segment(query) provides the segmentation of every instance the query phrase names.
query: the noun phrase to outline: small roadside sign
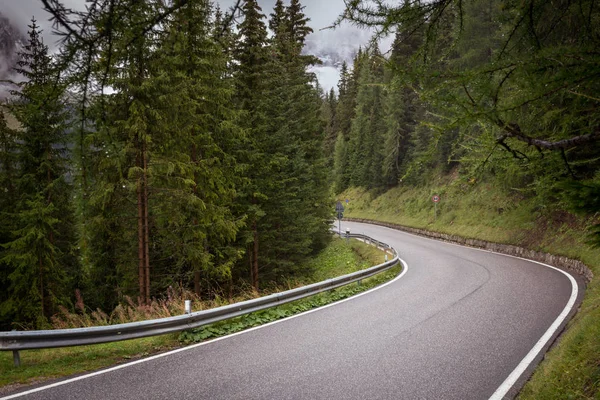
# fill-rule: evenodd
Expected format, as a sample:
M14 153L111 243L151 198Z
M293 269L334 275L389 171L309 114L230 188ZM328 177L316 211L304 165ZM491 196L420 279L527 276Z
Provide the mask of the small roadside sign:
M434 221L438 220L437 219L437 203L441 202L440 201L440 196L438 195L434 195L432 196L432 200L434 203Z
M345 209L341 201L337 201L336 206L336 211L338 220L341 220L343 217L343 213Z
M336 210L338 222L338 231L341 236L341 219L343 218L344 206L343 206L341 201L337 201L336 206Z
M345 199L346 204L350 203L349 202L349 199Z

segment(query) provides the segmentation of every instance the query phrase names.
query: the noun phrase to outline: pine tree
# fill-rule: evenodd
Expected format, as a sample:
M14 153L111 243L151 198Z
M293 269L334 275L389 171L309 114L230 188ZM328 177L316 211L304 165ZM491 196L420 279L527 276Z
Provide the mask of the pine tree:
M313 33L313 29L308 26L309 18L304 13L305 7L301 5L300 0L291 0L289 5L286 10L287 18L288 22L287 27L290 43L291 52L290 59L295 59L296 62L306 66L317 63L319 61L313 56L308 55L302 56L301 54L304 47L306 38L309 34Z
M337 132L335 128L337 105L338 100L333 87L325 96L322 107L322 118L325 131L324 134L324 153L326 156L326 160L328 169L333 169L333 154L337 138Z
M313 251L323 245L328 237L327 231L328 207L325 172L322 153L323 135L320 118L321 102L318 92L312 84L314 78L305 70L310 60L302 55L297 46L304 41L300 32L308 32L304 17L291 21L289 8L284 9L280 3L272 15L270 25L276 30L272 39L268 41L262 36L262 45L254 47L254 51L264 55L265 49L270 57L253 59L263 61L260 65L249 65L240 61L240 79L242 83L248 78L244 75L253 69L255 75L260 77L259 91L255 90L253 107L247 107L250 134L249 159L249 185L246 190L252 188L248 211L251 227L251 240L248 253L252 268L252 285L258 289L258 271L260 267L262 279L277 279L283 274L289 274L291 268ZM241 54L248 53L251 48L248 41L242 43ZM248 29L251 20L247 20L240 28ZM253 24L261 24L263 20L255 18ZM297 12L301 12L302 7L296 2ZM248 18L259 14L255 12L247 14ZM292 31L298 36L293 40ZM242 37L249 37L242 32Z
M101 23L111 25L100 28L112 30L113 39L109 47L99 49L100 56L94 69L99 71L98 79L102 79L115 90L115 94L99 96L96 100L97 107L95 125L96 131L88 137L90 162L92 166L90 180L93 190L88 197L91 216L87 231L90 254L86 259L95 264L93 268L101 280L105 270L117 285L113 287L120 293L131 295L137 279L138 297L141 304L149 303L151 295L151 213L153 161L154 152L161 149L162 132L157 130L161 107L158 103L162 100L151 85L153 69L152 61L157 48L158 35L143 30L143 23L156 13L160 2L149 1L141 2L132 0L118 5L117 9L106 7ZM111 19L112 14L123 15L118 21ZM137 263L131 250L137 247Z
M12 215L16 207L16 195L15 181L17 174L16 132L9 128L4 113L4 108L0 108L0 244L8 243L12 237L12 232L16 229ZM6 253L6 249L0 245L0 330L11 330L10 323L13 319L14 308L8 306L10 297L10 281L9 276L12 271L12 264L1 261L4 257Z
M213 290L211 282L228 283L231 278L231 267L239 259L239 249L232 246L242 222L231 213L237 186L241 181L237 178L237 166L232 153L240 138L238 124L240 117L230 106L233 95L233 83L226 77L229 58L211 34L211 8L207 0L193 0L179 10L170 24L169 33L159 51L156 76L153 80L157 91L162 90L165 102L158 128L163 132L163 145L154 162L155 176L161 179L154 184L162 189L156 193L154 210L158 252L155 257L163 260L165 254L170 255L168 262L155 262L159 274L169 276L164 280L163 287L181 282L192 283L196 294L201 295L201 281L206 282L206 290Z
M236 97L239 108L244 112L246 117L243 126L247 133L247 139L240 149L239 154L242 163L247 165L246 183L241 189L239 194L244 201L241 212L247 215L249 231L240 238L245 243L250 266L250 274L252 287L257 291L259 287L259 257L261 236L263 232L259 228L259 221L265 214L263 203L270 185L278 182L270 182L268 177L271 167L275 161L268 156L272 142L267 132L265 115L260 105L264 98L265 92L266 71L268 62L267 33L263 18L262 10L255 0L246 0L242 8L243 20L238 27L239 34L242 39L238 42L234 54L237 64L235 75L237 84Z
M10 106L10 110L21 125L21 129L15 132L18 175L12 187L16 201L13 217L14 229L8 242L2 244L5 250L2 263L9 265L9 296L2 306L3 315L12 313L13 322L32 323L39 327L45 326L50 316L57 311L58 305L66 303L70 286L69 278L78 274L78 268L71 256L74 243L73 232L72 189L66 178L69 172L68 127L68 117L64 100L65 88L58 78L37 23L33 19L29 32L29 40L20 56L18 72L26 78L12 94L17 98Z
M338 135L335 145L334 154L334 177L333 186L335 193L340 193L344 191L348 186L348 182L346 178L348 166L347 143L344 137L340 132Z
M382 87L383 77L382 59L378 49L374 48L371 52L361 53L355 71L359 72L358 85L358 92L356 100L356 115L352 122L352 126L348 146L348 153L350 176L350 185L371 188L380 186L381 174L381 147L383 131Z
M287 21L286 8L284 5L283 0L277 0L274 7L273 11L270 15L269 24L269 28L273 34L276 39L277 37L281 38L287 30Z
M408 169L414 155L412 145L416 135L415 131L417 124L423 120L423 106L420 102L415 89L418 85L418 81L409 72L418 55L418 51L422 43L422 30L410 31L400 29L396 34L392 47L392 54L390 58L390 81L387 85L388 95L385 104L385 122L386 126L385 139L385 150L383 156L383 175L384 183L388 188L397 185L400 178Z
M352 81L352 75L346 62L343 62L340 74L340 80L338 83L338 99L335 112L335 118L332 124L336 137L336 147L341 135L344 141L348 142L350 138L351 125L356 111L356 97L353 90L354 84ZM338 193L346 189L349 184L349 171L347 167L349 162L347 148L347 143L343 153L345 160L343 161L336 158L332 161L334 164L340 166L335 168L334 180L336 189Z

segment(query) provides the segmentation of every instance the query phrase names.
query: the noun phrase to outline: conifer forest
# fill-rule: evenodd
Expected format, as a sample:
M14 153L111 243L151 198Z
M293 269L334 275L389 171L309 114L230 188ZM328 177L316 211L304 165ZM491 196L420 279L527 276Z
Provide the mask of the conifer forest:
M70 11L58 0L42 0L60 40L60 51L51 55L34 20L30 22L26 47L21 51L18 72L22 77L5 108L19 123L16 128L0 113L0 328L44 328L60 307L73 309L77 292L91 309L113 310L127 295L144 305L174 287L194 291L199 297L228 296L245 285L257 291L270 282L284 281L304 261L329 244L337 194L356 186L379 194L399 185L420 185L433 174L456 174L471 185L485 178L524 196L550 198L577 213L594 216L600 209L600 10L594 0L554 1L446 0L418 1L351 0L331 29L346 22L374 31L372 42L358 50L353 62L343 64L338 87L325 93L309 67L320 61L304 51L306 37L313 32L300 0L277 1L273 10L262 10L256 0L241 0L230 10L221 10L209 0L91 0L85 11ZM378 38L394 37L391 49L380 49ZM590 239L600 246L599 224Z

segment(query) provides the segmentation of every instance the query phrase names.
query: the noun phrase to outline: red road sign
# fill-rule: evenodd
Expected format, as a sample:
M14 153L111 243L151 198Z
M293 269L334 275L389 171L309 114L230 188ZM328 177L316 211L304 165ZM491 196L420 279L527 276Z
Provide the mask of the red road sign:
M440 201L440 197L438 195L434 195L432 198L432 200L434 203L438 203Z

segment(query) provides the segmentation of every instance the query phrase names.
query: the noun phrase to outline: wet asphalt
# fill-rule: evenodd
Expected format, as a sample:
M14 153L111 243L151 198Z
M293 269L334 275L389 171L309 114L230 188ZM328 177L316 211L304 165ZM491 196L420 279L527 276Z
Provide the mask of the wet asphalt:
M565 307L572 291L571 283L562 273L532 262L427 239L379 226L342 222L342 231L349 227L353 233L364 233L392 245L408 265L406 273L394 282L370 293L324 309L180 352L28 394L20 398L35 399L385 399L488 399L536 343Z

